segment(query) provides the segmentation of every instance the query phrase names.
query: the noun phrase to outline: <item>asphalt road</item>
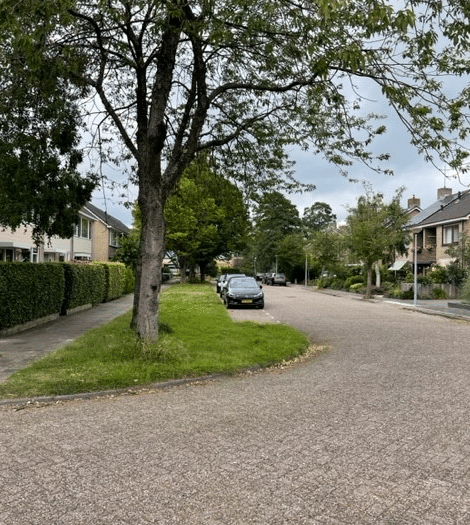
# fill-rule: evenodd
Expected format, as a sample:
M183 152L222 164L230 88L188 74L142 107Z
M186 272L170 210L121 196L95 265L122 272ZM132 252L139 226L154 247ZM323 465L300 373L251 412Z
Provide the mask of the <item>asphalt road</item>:
M36 405L17 410L13 407L0 408L0 525L133 524L238 524L470 524L470 323L427 315L384 302L368 302L349 297L334 297L291 286L286 288L266 288L266 310L235 312L233 317L254 316L263 321L290 323L307 332L314 342L330 347L313 359L293 367L124 396Z

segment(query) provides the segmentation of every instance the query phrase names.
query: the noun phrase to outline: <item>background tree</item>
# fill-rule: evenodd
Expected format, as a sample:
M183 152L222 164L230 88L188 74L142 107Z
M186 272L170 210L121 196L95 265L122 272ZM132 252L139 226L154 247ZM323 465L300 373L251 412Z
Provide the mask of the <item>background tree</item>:
M25 61L23 51L14 40L5 42L0 37L0 76L2 80L0 87L0 226L16 229L22 226L32 226L34 241L41 243L44 235L51 237L55 235L67 238L73 235L80 208L90 199L98 180L93 175L81 176L77 169L83 157L80 145L81 120L77 100L86 92L76 85L74 89L60 80L55 61L46 59L38 64ZM19 21L21 30L27 34L35 29L29 18Z
M229 256L245 248L247 230L249 225L247 208L242 194L236 186L214 172L205 158L200 158L190 166L178 184L176 191L169 198L165 209L166 233L166 249L176 253L183 278L187 268L199 267L201 280L205 279L205 267L216 258Z
M4 42L22 52L26 61L42 68L56 63L57 80L82 82L95 93L94 105L83 105L84 111L102 111L102 116L89 121L98 125L101 137L121 139L124 160L135 159L134 181L138 184L142 225L132 326L140 337L157 338L158 303L165 232L163 212L167 199L198 152L210 149L224 167L220 171L241 181L250 195L273 189L293 189L298 187L289 165L285 147L294 144L322 155L343 170L355 159L377 168L377 163L388 158L387 154L374 156L370 149L373 139L385 131L385 126L375 124L375 116L361 115L360 99L351 103L351 92L358 92L354 80L367 78L379 85L385 98L400 116L417 148L431 161L433 151L456 168L467 154L454 148L455 140L465 138L467 130L464 113L469 92L448 101L439 83L441 74L464 74L469 71L468 9L462 0L443 2L407 0L399 7L385 0L348 2L327 0L290 2L283 0L245 0L183 1L117 0L112 2L80 0L23 0L3 0L0 6L0 29ZM31 20L32 31L25 33L23 20Z
M333 213L330 205L323 202L315 202L312 206L304 208L302 219L302 225L305 231L308 232L318 231L336 223L336 215Z
M303 281L305 276L305 242L302 233L291 233L279 240L277 247L278 263L280 271L286 274L287 279L291 282Z
M320 268L320 277L324 276L325 272L334 273L338 265L344 264L344 250L345 238L334 228L323 228L312 233L308 243L307 248L314 260Z
M254 252L257 259L257 266L260 271L267 271L274 268L279 244L285 236L296 232L300 226L300 220L298 211L295 205L287 198L279 192L271 192L263 195L255 206L253 214L254 218L254 232L253 239L255 247Z
M356 208L350 208L347 220L350 230L350 242L351 250L364 265L367 273L367 279L366 298L370 297L372 286L372 271L374 264L380 261L389 261L395 252L401 254L406 252L406 245L408 241L408 234L403 228L409 218L405 211L399 206L400 194L399 192L389 204L384 203L382 194L375 194L369 191L366 195L359 197Z

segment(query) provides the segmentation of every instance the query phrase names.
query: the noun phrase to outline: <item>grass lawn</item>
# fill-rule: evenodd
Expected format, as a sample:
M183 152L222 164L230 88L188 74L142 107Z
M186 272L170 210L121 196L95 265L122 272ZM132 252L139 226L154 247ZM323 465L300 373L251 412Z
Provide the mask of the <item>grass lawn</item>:
M156 345L145 344L136 338L129 327L131 316L130 312L104 326L94 329L67 346L39 360L23 370L17 372L0 385L0 398L17 398L50 395L60 395L139 386L170 379L197 377L215 373L236 373L257 365L266 366L295 358L306 351L308 344L306 336L289 326L277 324L246 322L234 323L211 285L184 285L176 284L161 294L160 318L160 339Z

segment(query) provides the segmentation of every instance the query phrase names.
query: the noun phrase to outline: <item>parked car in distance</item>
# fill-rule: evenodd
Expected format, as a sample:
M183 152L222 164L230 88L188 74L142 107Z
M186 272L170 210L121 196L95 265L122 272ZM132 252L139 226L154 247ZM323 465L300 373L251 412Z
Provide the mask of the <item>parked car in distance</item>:
M263 281L263 280L265 276L265 274L263 273L258 273L255 275L255 279L258 281Z
M225 286L226 286L227 281L232 277L245 277L245 274L224 274L220 276L220 280L217 281L217 293L219 293L221 297Z
M265 284L269 284L269 281L272 275L272 273L270 272L268 272L264 274L262 278L262 282Z
M286 279L285 274L281 273L274 273L270 278L270 284L273 285L279 285L286 286L287 283Z
M259 308L264 308L264 293L261 286L257 282L255 278L251 277L247 277L243 278L230 278L223 292L223 301L227 308L234 306L253 306Z

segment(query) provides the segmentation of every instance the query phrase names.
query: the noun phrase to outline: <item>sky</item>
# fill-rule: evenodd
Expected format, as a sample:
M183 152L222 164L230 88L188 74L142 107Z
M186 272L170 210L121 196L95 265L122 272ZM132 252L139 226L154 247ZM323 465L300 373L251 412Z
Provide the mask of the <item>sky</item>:
M414 196L421 200L421 208L425 208L437 200L437 189L443 187L451 188L453 193L467 189L470 185L470 173L459 178L442 164L437 165L444 171L445 175L431 163L427 163L410 143L410 138L404 126L372 86L363 84L360 92L368 100L364 111L387 115L387 119L383 122L387 127L388 131L376 141L373 151L377 153L390 153L390 160L382 166L393 170L394 176L378 174L360 163L349 168L349 177L367 182L374 193L384 193L385 202L390 202L399 188L404 188L401 201L402 207L407 208L408 199ZM329 204L339 224L344 222L348 214L348 208L355 207L358 197L365 194L365 187L361 182L353 183L343 176L335 166L326 162L320 157L304 151L291 150L291 157L296 162L295 175L300 182L314 184L317 189L310 193L285 195L297 206L301 217L305 208L317 202L324 202ZM123 199L109 190L100 188L94 192L92 202L128 226L132 225L132 212L122 204ZM126 193L126 198L132 201L137 199L137 188L130 188ZM119 173L114 173L113 178L119 179Z

